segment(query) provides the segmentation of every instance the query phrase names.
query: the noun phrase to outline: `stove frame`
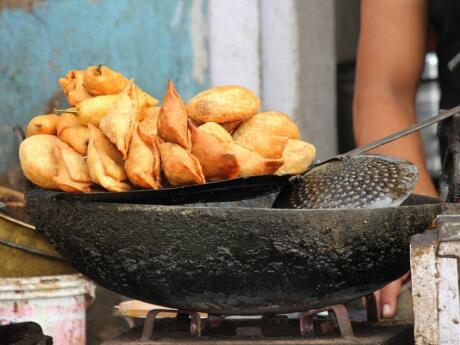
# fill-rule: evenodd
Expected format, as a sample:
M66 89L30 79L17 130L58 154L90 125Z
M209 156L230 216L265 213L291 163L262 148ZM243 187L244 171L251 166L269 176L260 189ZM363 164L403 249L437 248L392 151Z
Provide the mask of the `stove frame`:
M436 229L427 231L423 234L413 236L411 243L411 262L412 288L414 315L414 329L416 345L460 344L460 305L459 272L458 268L460 256L460 204L446 204L443 213L438 216Z

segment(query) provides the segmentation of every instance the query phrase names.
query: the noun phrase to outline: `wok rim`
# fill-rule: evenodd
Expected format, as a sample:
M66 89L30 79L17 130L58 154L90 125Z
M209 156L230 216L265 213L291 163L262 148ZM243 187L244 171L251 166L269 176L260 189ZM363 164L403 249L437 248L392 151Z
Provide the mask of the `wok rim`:
M203 211L207 210L220 211L224 212L228 210L237 211L251 211L258 212L281 213L291 212L294 213L319 213L317 212L324 213L333 211L350 213L348 212L372 211L383 212L384 210L399 209L420 208L429 206L436 207L444 205L445 203L441 201L434 203L427 203L412 205L404 205L375 208L335 208L313 209L276 208L266 207L249 207L233 206L229 207L207 206L193 206L171 205L162 205L133 203L123 203L91 201L85 201L77 200L73 201L69 200L62 201L67 202L80 204L101 206L105 208L115 208L121 212L124 208L134 208L149 210L155 209L162 210L167 210L169 209L177 211L199 210ZM57 202L62 202L59 200L54 200Z

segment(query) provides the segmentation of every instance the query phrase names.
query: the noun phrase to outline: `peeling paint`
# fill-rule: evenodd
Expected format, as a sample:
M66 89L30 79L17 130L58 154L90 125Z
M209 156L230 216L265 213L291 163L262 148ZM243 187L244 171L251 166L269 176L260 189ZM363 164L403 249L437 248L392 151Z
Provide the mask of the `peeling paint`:
M25 10L30 11L36 6L41 4L45 1L43 0L0 0L0 12L4 9L21 9Z

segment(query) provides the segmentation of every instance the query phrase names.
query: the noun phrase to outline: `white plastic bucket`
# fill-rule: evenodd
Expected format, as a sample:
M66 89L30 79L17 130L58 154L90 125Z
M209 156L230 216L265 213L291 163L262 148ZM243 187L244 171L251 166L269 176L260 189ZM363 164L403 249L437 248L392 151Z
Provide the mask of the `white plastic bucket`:
M86 341L85 316L86 308L94 299L95 285L79 274L48 276L24 278L0 278L0 323L4 324L28 321L36 322L42 326L43 333L52 337L54 345L84 345Z

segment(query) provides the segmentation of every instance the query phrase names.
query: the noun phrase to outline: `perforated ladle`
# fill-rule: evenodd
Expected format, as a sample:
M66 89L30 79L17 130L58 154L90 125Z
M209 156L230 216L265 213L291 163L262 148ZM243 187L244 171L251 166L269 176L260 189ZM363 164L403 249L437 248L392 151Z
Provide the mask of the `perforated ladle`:
M460 113L460 106L441 112L441 113L381 139L345 153L329 159L314 166L302 175L292 177L289 181L291 188L285 190L278 196L275 206L298 208L370 208L394 206L400 205L409 195L415 186L418 178L418 171L415 165L407 161L398 158L381 155L366 155L365 152L401 138L416 131Z

